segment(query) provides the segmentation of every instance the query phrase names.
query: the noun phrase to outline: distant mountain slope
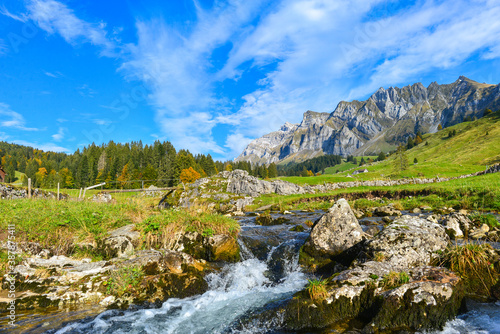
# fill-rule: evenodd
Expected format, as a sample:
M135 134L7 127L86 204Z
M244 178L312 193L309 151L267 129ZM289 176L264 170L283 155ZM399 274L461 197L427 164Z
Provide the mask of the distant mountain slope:
M301 161L325 154L354 155L375 153L392 149L418 131L424 133L435 132L441 123L444 127L462 122L466 116L481 117L486 107L495 110L500 109L500 85L481 84L462 76L455 83L439 85L435 81L426 87L419 83L401 88L396 87L387 89L381 88L365 101L340 102L332 113L319 113L311 111L306 112L300 124L285 123L279 130L252 141L236 160L257 163L264 163L294 161Z

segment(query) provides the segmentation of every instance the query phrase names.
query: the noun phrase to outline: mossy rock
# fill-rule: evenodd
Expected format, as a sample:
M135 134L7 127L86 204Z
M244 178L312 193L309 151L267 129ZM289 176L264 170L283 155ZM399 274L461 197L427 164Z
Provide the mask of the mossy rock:
M314 330L323 329L341 323L345 323L357 317L373 305L376 298L374 296L374 289L369 287L361 287L362 291L359 295L350 298L342 296L342 297L327 301L326 299L316 301L309 298L305 291L297 293L291 301L285 306L285 319L284 321L286 329L295 331L302 330Z
M417 303L413 289L408 289L402 297L391 296L383 301L379 308L379 312L366 328L375 333L389 331L405 331L410 332L428 330L442 329L447 322L457 316L462 306L464 291L462 286L454 286L451 298L447 299L434 294L435 303L424 300Z
M207 247L207 254L208 252L207 260L211 262L221 261L230 262L238 262L240 259L240 251L239 246L236 239L232 237L223 235L216 236L210 237L206 243Z
M305 230L305 228L301 225L297 225L293 226L290 230L290 231L299 232L304 232Z

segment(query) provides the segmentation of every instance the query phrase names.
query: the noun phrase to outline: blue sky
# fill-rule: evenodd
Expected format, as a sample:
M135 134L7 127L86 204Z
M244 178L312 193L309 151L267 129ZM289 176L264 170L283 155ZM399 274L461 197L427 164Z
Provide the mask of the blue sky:
M380 87L401 86L414 83L451 83L462 74L478 82L500 83L500 2L491 0L450 1L310 0L262 1L128 0L87 1L65 0L4 0L0 5L0 140L69 153L91 143L139 141L147 145L157 139L171 141L177 149L188 149L194 153L209 153L217 159L234 159L252 139L276 130L286 121L299 123L305 111L332 112L340 100L364 99Z

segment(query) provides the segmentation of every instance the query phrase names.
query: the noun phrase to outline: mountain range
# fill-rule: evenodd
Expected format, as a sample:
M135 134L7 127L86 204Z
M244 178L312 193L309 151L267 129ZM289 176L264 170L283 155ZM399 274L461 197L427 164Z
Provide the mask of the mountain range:
M340 102L332 113L323 113L309 111L305 112L301 124L286 123L277 131L270 133L252 141L235 161L249 161L256 164L283 163L294 161L302 161L325 154L352 155L364 155L377 154L381 151L387 152L394 149L418 131L422 133L436 132L439 125L445 127L463 122L466 117L482 117L485 109L500 110L500 85L479 83L462 76L450 84L440 84L433 82L427 88L419 82L402 88L394 87L379 89L365 101Z

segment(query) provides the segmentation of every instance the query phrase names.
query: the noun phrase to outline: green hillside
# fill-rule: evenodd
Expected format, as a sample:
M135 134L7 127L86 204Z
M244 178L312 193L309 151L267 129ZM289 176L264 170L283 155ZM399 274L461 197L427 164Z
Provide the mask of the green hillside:
M358 180L387 179L418 177L432 178L437 177L453 177L484 170L490 165L500 162L500 110L475 121L461 123L444 129L435 133L424 135L422 143L406 152L409 164L408 169L402 172L395 172L394 167L395 154L383 161L359 167L359 169L367 168L369 172L348 177L354 171L350 170L333 175L323 175L315 177L305 177L301 178L293 177L281 179L300 184L317 184L325 182L342 182ZM336 166L327 170L327 173L340 168ZM449 137L449 132L456 132L455 136ZM415 157L418 162L414 163Z

